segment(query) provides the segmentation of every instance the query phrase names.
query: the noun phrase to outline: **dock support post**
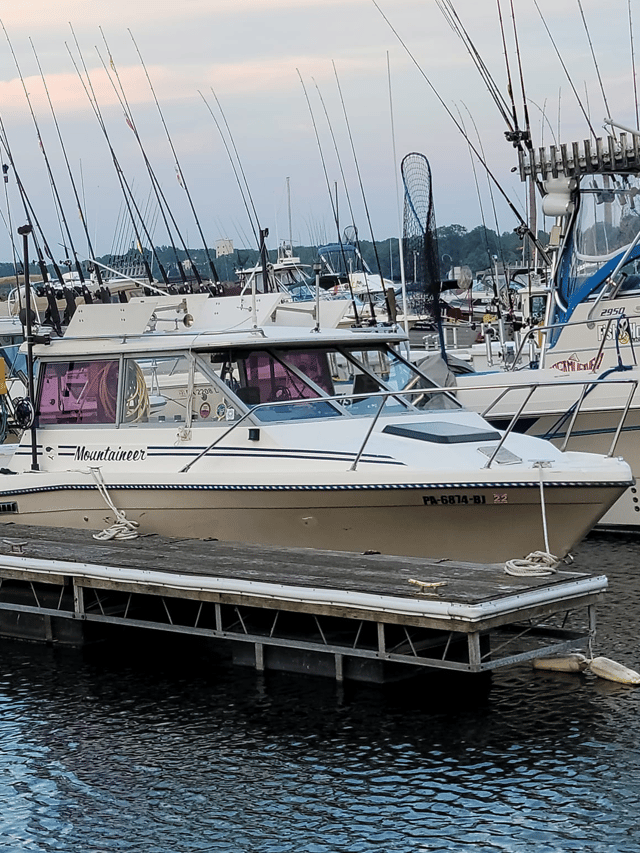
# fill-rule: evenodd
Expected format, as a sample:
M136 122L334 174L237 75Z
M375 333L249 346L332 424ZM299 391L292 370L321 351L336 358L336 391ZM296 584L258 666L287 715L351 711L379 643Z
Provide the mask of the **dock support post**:
M335 654L335 673L336 681L341 683L344 681L343 660L343 656L340 654Z
M74 579L73 586L74 612L77 616L84 616L84 591L83 587L78 585Z
M383 657L386 653L385 636L384 627L384 623L377 622L377 626L378 648L378 653Z
M481 654L479 636L478 632L473 632L468 635L469 665L479 668L481 664Z
M260 643L255 643L255 662L256 670L260 672L264 672L264 645Z
M596 612L596 605L588 605L588 612L589 634L588 646L589 656L593 658L593 651L592 647L595 641L597 625Z
M215 615L216 631L222 634L222 619L221 606L218 602L215 605Z

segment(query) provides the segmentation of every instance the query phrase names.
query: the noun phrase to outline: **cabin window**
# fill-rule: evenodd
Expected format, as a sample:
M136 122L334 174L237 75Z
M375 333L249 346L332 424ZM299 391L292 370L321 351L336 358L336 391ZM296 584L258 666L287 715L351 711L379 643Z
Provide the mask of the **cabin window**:
M334 404L316 400L324 394L334 395L333 382L325 349L279 349L271 351L261 350L247 352L237 351L222 351L211 354L211 361L218 377L243 404L251 408L260 406L255 415L262 420L283 420L337 416L342 414L340 408ZM264 403L276 403L280 405L266 408Z
M186 423L196 425L200 422L209 422L216 419L217 402L216 391L211 382L192 359L185 355L158 356L130 358L125 360L123 413L123 423L131 425L144 422L149 424Z
M276 407L259 409L255 415L262 420L298 419L337 416L341 414L335 406L327 402L316 401L323 394L334 395L332 378L329 369L326 351L301 349L269 352L257 351L249 353L242 359L241 370L246 388L238 390L238 395L250 404L273 403L286 404ZM303 404L296 401L316 400Z
M45 363L41 369L37 410L39 425L71 424L75 423L90 424L115 424L116 420L119 367L119 360L108 360L55 362Z

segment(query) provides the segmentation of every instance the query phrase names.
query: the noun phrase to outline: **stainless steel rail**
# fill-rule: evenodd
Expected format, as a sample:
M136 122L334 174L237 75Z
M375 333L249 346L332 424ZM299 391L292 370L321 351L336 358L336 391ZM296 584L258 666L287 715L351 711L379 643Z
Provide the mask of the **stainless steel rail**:
M192 460L179 471L184 474L198 461L205 456L239 426L250 418L253 426L260 426L264 423L254 416L259 409L276 408L320 402L328 403L333 402L344 403L350 401L375 398L381 401L375 414L371 419L366 433L354 460L349 469L355 471L389 396L397 398L418 395L445 394L451 398L452 388L434 387L426 389L414 389L327 396L258 404L243 415ZM612 440L607 456L612 457L639 382L634 379L585 379L563 382L563 387L584 386L574 408L561 450L566 448L578 414L587 393L595 387L609 385L629 385L630 389ZM525 390L529 392L512 417L499 442L484 467L489 468L512 431L534 393L543 387L556 387L558 382L542 382L538 383L507 384L491 386L492 390L502 391L480 415L484 418L508 393ZM488 390L486 384L476 386L465 386L464 391ZM572 410L569 406L567 414Z

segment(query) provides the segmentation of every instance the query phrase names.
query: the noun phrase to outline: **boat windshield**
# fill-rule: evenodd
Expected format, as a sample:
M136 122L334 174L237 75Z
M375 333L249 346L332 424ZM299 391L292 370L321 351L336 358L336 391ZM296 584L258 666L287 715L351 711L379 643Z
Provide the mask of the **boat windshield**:
M410 411L419 408L441 408L457 407L457 403L443 393L426 393L436 386L388 346L381 344L367 347L278 347L247 351L233 349L211 354L211 362L218 377L244 406L259 407L254 415L261 420L268 421L353 416L376 413L382 403L384 414ZM405 392L384 397L385 392Z
M580 200L571 239L562 259L559 284L560 295L568 305L573 305L598 291L607 275L611 273L625 252L633 243L640 231L640 177L632 175L600 175L596 174L583 179L580 189Z

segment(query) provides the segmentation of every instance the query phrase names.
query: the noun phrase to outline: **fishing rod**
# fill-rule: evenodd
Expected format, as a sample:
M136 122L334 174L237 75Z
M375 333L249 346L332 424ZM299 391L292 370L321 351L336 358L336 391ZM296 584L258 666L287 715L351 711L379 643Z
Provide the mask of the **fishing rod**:
M507 90L510 97L513 129L511 133L515 134L519 132L517 112L511 74L511 67L509 61L509 56L507 47L502 8L499 0L497 0L497 6L499 25L500 31L507 78Z
M464 129L409 49L406 43L381 9L376 0L371 0L431 90L449 117L463 137L484 169L489 178L498 190L511 211L519 223L516 233L523 237L526 236L534 246L546 264L550 264L551 260L547 252L536 235L532 231L528 223L515 206L489 167L489 165L465 132Z
M39 146L43 156L54 200L54 205L58 218L59 224L62 223L61 233L66 233L74 260L75 265L80 281L84 283L84 274L76 252L71 233L64 211L45 146L40 132L40 128L34 111L31 98L26 86L12 43L4 24L0 22L6 38L25 96L36 133Z
M32 39L30 41L36 62L39 70L42 82L47 98L63 156L76 203L79 217L85 234L90 261L95 262L95 254L89 230L84 213L73 172L71 168L66 149L45 77L37 54ZM84 282L82 267L79 263L74 249L74 257L80 278L81 282ZM99 286L102 286L102 281L99 269L93 264Z
M209 265L214 282L219 283L220 279L214 262L210 254L204 234L183 172L159 102L149 74L141 53L134 37L129 29L129 33L139 57L165 131L168 142L174 158L176 173L180 185L184 190L187 196L196 225L203 244L204 249Z
M600 69L597 61L593 44L581 0L577 0L578 6L585 31L598 81L603 99L607 118L610 118L611 116L602 78L600 73ZM613 129L613 134L615 139L615 129Z
M254 203L236 146L223 110L213 88L211 90L221 114L237 161L234 161L229 145L218 120L203 94L198 91L216 125L231 164L252 230L258 246L261 260L264 290L268 291L268 263L266 241L268 234L268 229L261 229ZM240 177L241 175L244 182L244 188Z
M168 277L153 245L130 188L125 178L112 144L93 89L88 71L73 28L70 29L87 79L86 83L71 51L67 43L65 42L66 48L105 138L132 225L135 235L138 248L150 283L154 281L151 269L142 248L142 242L134 215L134 209L142 228L149 243L151 252L160 272L164 285L169 286Z
M100 29L110 60L110 65L115 75L121 90L122 96L114 83L106 64L98 49L96 48L97 53L118 100L123 110L127 124L132 131L140 149L150 180L152 189L157 199L163 221L183 285L187 285L187 277L177 251L165 210L169 211L173 223L176 229L186 255L191 260L181 235L169 210L166 200L157 180L155 173L147 156L140 137L114 62L103 34ZM201 284L201 279L197 270L192 262L198 284Z
M366 272L361 243L360 244L359 233L355 225L355 217L339 150L333 129L323 97L315 80L313 80L322 106L333 143L335 152L341 175L346 198L354 231L354 238L357 251L363 264L363 270L364 282L369 304L372 322L375 322L375 309ZM348 280L349 289L352 297L352 300L354 297L351 278L349 275ZM335 201L336 207L336 218L337 220L338 201L337 184Z
M476 47L453 6L451 0L436 0L436 4L447 22L455 34L463 43L504 121L510 134L514 137L508 141L517 142L521 133L518 127L517 115L512 96L512 104L508 104ZM398 38L399 37L374 0L374 3Z
M332 196L325 158L323 152L315 119L306 87L299 69L296 69L298 73L301 84L305 97L316 139L328 193L335 222L338 242L346 274L348 272L348 266L340 232L337 205ZM351 285L350 278L348 276L350 292L356 325L360 324L355 296Z
M524 75L518 32L515 15L514 0L510 0L511 16L513 28L513 33L517 59L520 88L522 99L522 107L525 126L523 142L531 155L533 148L530 119L528 105L528 101L525 90Z
M501 259L505 276L505 281L507 293L507 299L509 311L513 316L514 308L511 293L508 287L507 272L507 266L500 236L497 211L493 191L490 183L488 181L488 187L496 230L497 246ZM474 128L480 149L484 155L484 150L476 122L465 103L464 105ZM494 294L498 304L499 318L501 320L501 313L499 307L499 288L496 269L494 287Z
M238 183L254 234L257 238L261 265L264 291L268 293L269 285L268 250L266 244L266 239L269 234L269 228L261 228L253 199L235 141L224 111L216 93L211 86L211 91L221 115L234 153L238 168L236 169L230 150L219 123L207 101L203 98L215 122L224 144ZM254 327L257 323L256 314L255 291L255 286L252 291L253 295ZM249 208L249 203L255 219L256 226L254 227ZM241 174L246 192L246 198L240 180Z
M36 230L40 232L45 252L50 259L55 272L60 282L64 284L62 274L54 259L34 210L18 173L3 122L0 117L0 143L5 150L13 172L22 202L27 222L32 229L32 236L38 259L38 264L45 286L49 281L49 272L45 261Z
M211 86L211 91L221 115L239 167L240 173L242 176L255 218L257 226L259 230L259 218L257 214L244 169L236 146L235 141L222 106L216 93Z
M338 163L352 223L355 223L355 218L344 170L336 139L324 100L316 81L314 79L314 83L322 106L333 143L337 161ZM372 320L375 320L375 310L366 275L366 271L363 270L366 290L368 296ZM357 230L355 228L355 238L359 254L362 260L362 253ZM348 285L352 301L355 300L351 278L352 277L348 276ZM337 186L336 189L336 226L338 219L337 209L338 203ZM340 244L346 271L347 267L342 244Z
M390 127L392 150L392 166L395 184L398 225L398 255L399 263L402 301L403 323L406 335L409 336L408 304L406 282L403 230L403 218L400 207L399 172L397 167L396 140L393 102L389 51L386 52ZM393 281L393 269L391 269L391 278ZM391 253L391 242L390 244L390 255Z
M533 2L557 56L563 70L585 119L590 132L596 140L598 135L594 129L587 111L584 106L577 91L563 59L540 8L537 0L533 0Z
M494 101L507 127L505 137L519 152L533 154L530 122L525 92L521 55L515 20L514 0L510 0L511 15L513 26L520 85L523 105L524 128L520 127L516 105L510 65L501 2L497 0L498 16L507 77L507 89L510 101L507 102L457 13L451 0L436 0L438 7L453 31L464 44L489 93ZM536 182L538 189L542 191L541 182Z
M475 161L471 149L469 149L470 161L475 184L483 229L485 248L490 266L492 260L487 231L486 220L476 167ZM502 314L496 279L492 279L493 281L494 298L496 302L496 306L499 322ZM458 114L460 118L460 122L464 127L464 121L458 108ZM472 299L470 299L470 307L471 309Z
M636 123L636 129L640 130L640 119L638 101L638 95L636 69L634 40L633 35L633 24L631 10L631 0L628 0L628 16L629 24L630 46L630 52L633 86Z
M3 164L2 166L5 203L7 214L7 219L2 213L2 219L8 234L12 249L14 271L16 278L16 286L18 294L18 298L21 306L21 298L19 286L19 253L14 240L13 228L10 204L9 205L8 184L8 175L9 165Z
M374 254L383 292L386 294L379 256L375 239L368 205L367 201L352 133L344 99L335 63L336 62L332 62L335 78L342 107L346 126L353 156L366 216L369 227Z

